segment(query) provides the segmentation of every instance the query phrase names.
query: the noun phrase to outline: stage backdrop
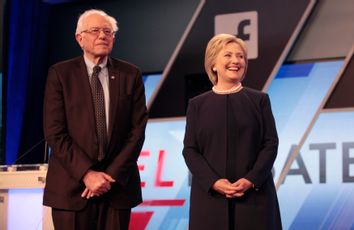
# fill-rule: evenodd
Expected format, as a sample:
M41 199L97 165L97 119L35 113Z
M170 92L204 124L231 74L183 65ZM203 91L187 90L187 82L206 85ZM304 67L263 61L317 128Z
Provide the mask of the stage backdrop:
M244 81L244 85L260 90L267 86L270 81L275 75L285 58L307 18L313 8L315 1L311 0L284 0L280 1L276 0L255 0L251 1L245 0L234 1L224 0L201 0L180 41L165 68L162 75L163 83L159 89L159 92L152 96L156 98L151 105L150 116L155 118L181 116L185 116L186 102L186 89L185 85L186 79L190 80L197 76L205 73L204 68L204 55L207 42L216 34L221 33L226 33L233 34L245 40L249 47L249 63L248 74Z
M276 117L281 140L279 148L279 153L275 167L279 171L275 176L277 184L282 213L284 217L283 222L284 227L288 229L354 229L353 215L354 211L353 187L354 179L354 97L351 89L354 84L354 66L353 55L354 49L352 49L345 60L303 65L303 71L294 72L290 70L286 73L278 74L280 78L274 80L269 90L276 111L278 111Z

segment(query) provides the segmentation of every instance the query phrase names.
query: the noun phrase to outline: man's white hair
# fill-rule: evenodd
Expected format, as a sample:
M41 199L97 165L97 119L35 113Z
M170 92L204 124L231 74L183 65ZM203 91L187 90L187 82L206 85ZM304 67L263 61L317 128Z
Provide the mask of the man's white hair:
M95 14L98 14L104 17L108 20L111 25L113 31L116 32L119 30L116 19L111 16L110 16L105 12L101 10L93 9L91 9L86 11L82 14L81 14L78 20L76 30L75 35L79 34L84 30L83 25L84 27L84 22L88 16Z

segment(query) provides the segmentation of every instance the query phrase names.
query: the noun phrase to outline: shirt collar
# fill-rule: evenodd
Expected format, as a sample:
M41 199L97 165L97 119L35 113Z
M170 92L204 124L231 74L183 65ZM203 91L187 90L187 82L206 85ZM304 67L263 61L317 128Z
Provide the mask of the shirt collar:
M84 55L84 60L89 73L90 74L92 74L94 66L96 65L92 62ZM106 67L107 66L108 58L109 57L105 57L102 63L99 64L99 65L102 69Z

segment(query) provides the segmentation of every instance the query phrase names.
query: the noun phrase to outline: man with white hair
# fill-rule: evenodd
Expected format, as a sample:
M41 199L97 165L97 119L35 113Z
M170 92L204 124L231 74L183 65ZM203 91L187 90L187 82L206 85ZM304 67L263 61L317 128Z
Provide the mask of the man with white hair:
M55 229L128 229L131 209L142 202L140 179L137 162L144 140L147 117L144 89L140 70L135 66L127 62L109 57L115 40L115 34L118 29L116 20L101 10L87 10L79 17L75 35L78 43L84 52L82 56L58 63L50 67L45 91L44 112L44 130L45 138L52 150L49 162L46 184L44 192L43 204L52 207L52 216Z

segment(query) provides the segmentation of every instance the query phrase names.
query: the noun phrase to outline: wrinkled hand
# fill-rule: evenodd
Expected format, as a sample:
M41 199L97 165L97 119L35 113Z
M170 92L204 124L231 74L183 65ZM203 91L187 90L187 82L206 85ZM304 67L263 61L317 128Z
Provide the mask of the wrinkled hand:
M86 187L82 194L81 193L81 197L85 197L88 199L91 197L95 196L99 196L107 192L111 189L111 183L114 183L115 181L111 176L103 172L94 171L92 170L88 170L88 172L84 175L83 180L84 183Z
M213 189L221 194L227 196L225 197L231 196L237 192L236 188L233 186L232 185L230 181L226 179L218 179L213 185Z
M244 178L240 178L240 179L233 183L232 184L236 191L233 195L229 196L225 196L228 198L239 197L243 196L246 191L252 187L253 187L253 183L248 180Z
M244 195L245 192L253 186L253 183L248 180L244 178L242 178L233 183L226 179L220 179L215 182L213 186L213 189L221 194L226 196L228 198L240 197Z

